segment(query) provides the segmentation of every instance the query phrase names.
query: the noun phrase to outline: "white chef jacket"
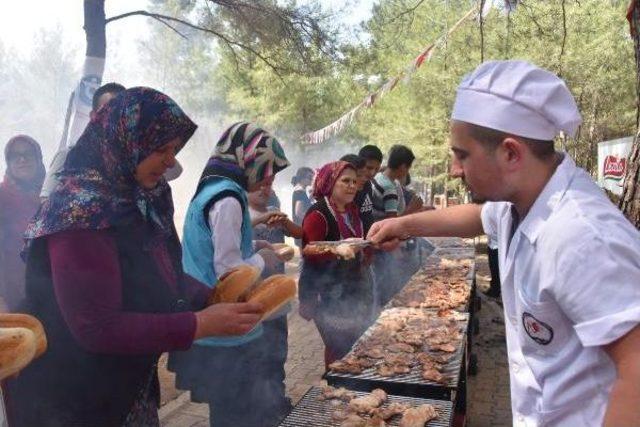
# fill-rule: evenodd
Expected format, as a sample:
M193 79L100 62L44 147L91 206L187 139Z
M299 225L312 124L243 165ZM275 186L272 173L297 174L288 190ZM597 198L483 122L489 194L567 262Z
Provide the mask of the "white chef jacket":
M504 307L511 390L513 421L516 426L602 426L608 402L609 393L616 376L615 366L601 347L622 337L640 322L640 234L611 203L586 172L578 168L567 154L509 241L512 227L512 204L505 202L487 202L482 209L482 221L485 232L498 241L500 274Z

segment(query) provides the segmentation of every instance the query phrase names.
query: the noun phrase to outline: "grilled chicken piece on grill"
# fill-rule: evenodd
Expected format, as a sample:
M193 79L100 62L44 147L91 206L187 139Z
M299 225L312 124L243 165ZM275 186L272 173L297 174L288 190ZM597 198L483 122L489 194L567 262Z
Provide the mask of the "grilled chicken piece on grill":
M347 373L356 375L362 373L363 369L362 365L359 363L358 359L354 358L346 358L334 362L329 365L329 369L336 372L341 373Z
M415 351L414 347L408 344L402 343L395 343L397 344L392 344L386 347L386 350L391 352L398 353L414 353Z
M400 403L394 402L389 405L388 407L384 408L377 408L371 411L372 416L380 418L386 421L394 417L394 416L403 414L409 407L408 405Z
M395 375L395 373L393 369L390 365L383 363L377 367L376 372L379 376L386 377L391 377Z
M374 359L379 359L384 358L385 354L383 350L380 346L375 346L368 348L364 348L355 352L359 356L363 356L368 357Z
M342 427L386 427L387 425L384 420L376 417L371 418L365 417L360 416L355 414L351 414L345 419L344 419L340 425Z
M438 417L436 409L432 405L424 404L419 406L410 408L404 412L401 421L400 419L399 427L424 427L427 422Z
M349 416L353 415L352 412L348 411L349 410L342 408L344 409L338 409L332 412L331 417L331 421L335 423L340 423L347 419Z
M426 380L435 382L439 383L443 383L447 380L446 379L443 374L442 374L437 370L434 368L428 368L424 369L424 367L422 373L422 378Z
M373 417L369 419L366 422L365 426L368 427L387 427L386 421L378 417Z
M430 346L433 350L446 352L448 353L452 353L456 351L456 347L453 345L449 343L445 344L435 344Z
M449 362L454 356L455 355L449 354L441 354L443 355L438 355L432 356L433 360L438 363L441 364L445 364Z
M323 387L320 396L317 398L320 400L329 400L336 399L349 402L348 401L355 397L355 394L343 387L336 388L329 386L325 386L327 387Z
M420 353L417 357L418 362L422 367L423 371L429 369L434 369L440 371L442 368L443 363L439 360L432 356L426 353Z
M365 369L373 367L377 362L375 359L365 358L359 358L358 360L358 364L360 365L362 369Z
M391 366L395 374L407 374L411 372L411 368L407 365L399 364L395 364Z
M360 414L367 413L376 408L386 401L387 395L385 391L381 389L374 389L371 393L365 396L359 397L352 399L349 403L349 408Z
M410 366L415 365L416 357L415 359L414 354L402 353L388 353L384 355L384 362L389 365L394 365L396 364Z
M350 414L343 420L342 421L340 425L342 427L366 427L366 419L356 414Z
M399 333L397 337L398 341L406 344L418 346L423 344L425 341L425 339L421 333L417 332L404 331Z

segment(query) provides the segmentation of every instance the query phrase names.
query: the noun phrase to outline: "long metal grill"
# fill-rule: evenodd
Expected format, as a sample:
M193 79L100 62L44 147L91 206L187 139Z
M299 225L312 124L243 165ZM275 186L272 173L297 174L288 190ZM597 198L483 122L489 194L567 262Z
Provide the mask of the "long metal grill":
M443 367L441 372L447 380L444 384L426 380L422 376L421 366L413 366L408 374L401 374L391 377L385 377L378 374L375 366L364 370L359 374L341 373L329 370L324 377L331 386L342 386L353 390L370 391L376 388L381 388L391 393L409 396L422 396L450 400L455 396L455 391L458 386L465 358L469 317L467 313L460 313L459 316L464 316L464 320L459 321L460 329L463 334L458 344L457 350L453 356ZM377 325L372 325L354 345L354 349L370 335ZM346 357L352 356L353 350Z
M287 417L281 422L280 427L337 427L341 423L332 421L331 415L337 408L328 401L322 401L317 398L321 393L321 388L312 386L293 409ZM413 406L418 406L424 404L429 404L434 406L438 413L438 418L431 421L426 424L427 427L450 427L452 424L452 403L448 401L436 400L388 395L388 400L382 406L383 408L394 402L407 404ZM398 426L401 417L397 416L390 420L387 424L389 426ZM364 396L367 393L355 392L356 397Z

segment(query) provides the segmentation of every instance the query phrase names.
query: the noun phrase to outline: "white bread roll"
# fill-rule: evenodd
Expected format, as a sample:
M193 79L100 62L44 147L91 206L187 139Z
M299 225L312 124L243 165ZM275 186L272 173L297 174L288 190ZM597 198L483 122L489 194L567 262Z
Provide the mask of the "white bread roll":
M19 327L15 328L0 328L0 380L13 376L29 364L34 358L36 354L37 344L35 335L30 329Z
M255 267L247 265L242 265L232 270L221 278L220 282L214 287L207 302L210 305L216 303L234 303L239 301L243 295L247 293L260 277L260 270Z
M256 302L262 304L264 308L262 319L265 319L288 303L295 297L297 290L296 281L291 277L281 274L271 276L258 285L247 295L247 302Z
M34 333L36 341L36 358L42 355L47 350L47 338L43 326L39 320L33 316L27 314L15 313L2 313L0 316L0 328L26 328L30 330Z

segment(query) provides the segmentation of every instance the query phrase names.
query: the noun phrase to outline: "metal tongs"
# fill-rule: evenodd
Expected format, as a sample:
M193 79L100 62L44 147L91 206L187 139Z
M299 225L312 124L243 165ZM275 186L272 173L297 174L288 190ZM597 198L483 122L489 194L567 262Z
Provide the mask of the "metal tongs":
M350 238L342 240L334 241L315 241L309 242L309 245L320 246L320 245L325 246L331 246L333 247L342 245L346 245L354 247L362 248L373 245L373 242L365 239L359 238Z

